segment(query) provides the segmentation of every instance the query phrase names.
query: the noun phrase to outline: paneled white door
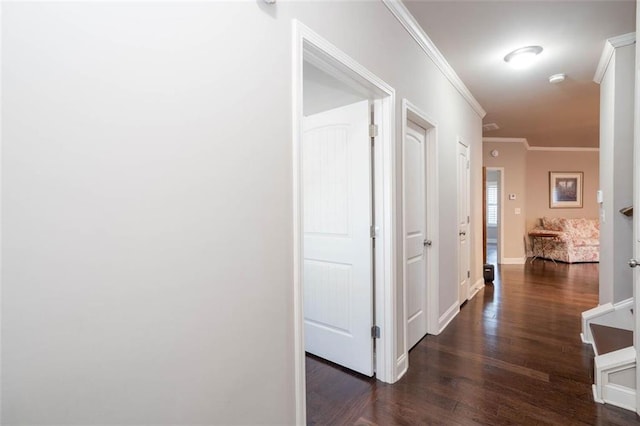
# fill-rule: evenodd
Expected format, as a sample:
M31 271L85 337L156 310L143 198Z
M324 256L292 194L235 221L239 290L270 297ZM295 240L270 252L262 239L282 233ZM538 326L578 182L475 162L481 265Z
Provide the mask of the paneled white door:
M458 265L459 287L458 295L459 297L459 304L463 304L468 298L470 283L470 258L469 235L470 210L469 207L470 202L469 181L469 169L470 165L469 158L469 148L460 141L458 144L458 188L457 195L458 199L457 203L458 209Z
M372 209L371 145L369 135L369 102L364 101L306 117L304 121L302 155L303 194L304 264L303 274L304 290L305 351L369 376L373 375L373 341L371 334L373 319L373 288L371 223Z
M404 142L405 204L406 213L405 218L405 252L407 289L406 293L407 335L409 348L413 347L427 332L427 303L426 296L427 282L426 235L427 213L426 198L426 129L408 120Z

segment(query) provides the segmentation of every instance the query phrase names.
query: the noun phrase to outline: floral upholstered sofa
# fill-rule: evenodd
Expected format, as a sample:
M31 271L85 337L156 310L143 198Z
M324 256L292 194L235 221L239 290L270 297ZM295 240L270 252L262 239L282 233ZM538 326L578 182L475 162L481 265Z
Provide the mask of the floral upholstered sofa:
M541 257L569 263L584 262L599 262L599 221L595 219L575 218L554 218L542 217L540 226L530 231L529 236L532 243L533 256Z

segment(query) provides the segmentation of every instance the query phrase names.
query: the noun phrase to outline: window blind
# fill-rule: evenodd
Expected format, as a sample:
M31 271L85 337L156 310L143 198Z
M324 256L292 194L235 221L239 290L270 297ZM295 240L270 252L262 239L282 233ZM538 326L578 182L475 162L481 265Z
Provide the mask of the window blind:
M487 192L487 224L495 226L497 225L498 199L498 191L497 182L487 182L486 190Z

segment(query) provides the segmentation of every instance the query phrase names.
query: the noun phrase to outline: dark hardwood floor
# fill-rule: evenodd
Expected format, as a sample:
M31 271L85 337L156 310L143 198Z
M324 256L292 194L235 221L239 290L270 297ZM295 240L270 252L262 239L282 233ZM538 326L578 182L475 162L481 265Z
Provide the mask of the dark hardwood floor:
M488 285L466 304L444 332L437 336L428 335L410 351L408 373L395 384L389 385L356 374L311 356L307 356L307 397L308 423L314 425L475 425L623 425L640 424L640 419L635 413L612 406L595 403L592 396L593 353L591 348L580 341L580 312L597 305L598 264L566 264L537 260L532 264L496 267L496 279L493 285Z

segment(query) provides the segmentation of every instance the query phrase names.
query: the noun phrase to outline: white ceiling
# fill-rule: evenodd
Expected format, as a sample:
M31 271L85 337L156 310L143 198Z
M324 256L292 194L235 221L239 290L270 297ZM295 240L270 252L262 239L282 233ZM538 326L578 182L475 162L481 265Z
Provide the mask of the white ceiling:
M531 146L598 147L599 87L593 79L606 39L635 31L635 0L587 1L583 0L563 1L478 1L457 1L453 0L431 1L403 0L407 7L487 113L482 123L496 123L501 129L483 132L485 137L503 137L526 138ZM524 70L514 70L503 61L504 55L517 48L531 45L540 45L545 49L531 68ZM567 73L567 81L555 85L548 83L548 76L557 73Z

